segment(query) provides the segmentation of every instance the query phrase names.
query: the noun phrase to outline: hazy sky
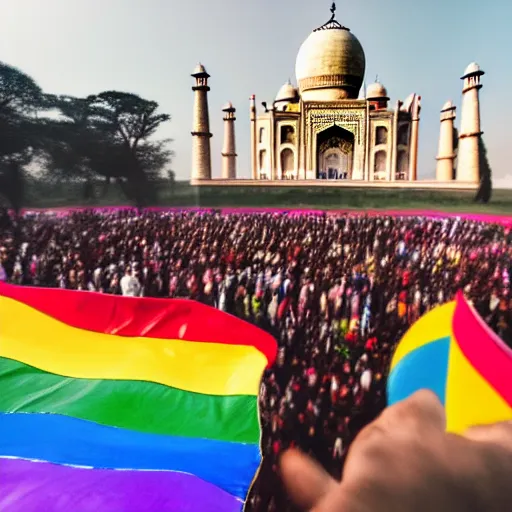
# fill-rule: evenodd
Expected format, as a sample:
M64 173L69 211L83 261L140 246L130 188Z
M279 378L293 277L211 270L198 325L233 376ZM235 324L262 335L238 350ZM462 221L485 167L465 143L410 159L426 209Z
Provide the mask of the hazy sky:
M222 107L229 99L237 109L236 131L239 175L249 177L249 96L254 93L259 103L272 100L283 83L289 78L295 83L295 58L300 45L312 30L328 20L331 0L115 0L0 0L0 59L29 73L46 92L82 96L111 89L133 92L159 103L162 111L172 115L172 121L160 131L162 137L172 137L176 157L172 166L180 179L189 178L193 97L191 71L200 60L211 74L210 113L212 137L212 160L215 177L220 175L222 135ZM477 61L485 72L481 94L482 127L496 186L512 185L512 171L509 154L512 141L506 123L512 121L510 40L511 0L385 0L345 1L337 1L337 18L357 36L364 48L367 62L366 83L372 82L377 74L387 89L393 103L415 92L422 96L419 173L420 179L434 176L439 130L439 110L449 98L460 108L462 72L470 62Z

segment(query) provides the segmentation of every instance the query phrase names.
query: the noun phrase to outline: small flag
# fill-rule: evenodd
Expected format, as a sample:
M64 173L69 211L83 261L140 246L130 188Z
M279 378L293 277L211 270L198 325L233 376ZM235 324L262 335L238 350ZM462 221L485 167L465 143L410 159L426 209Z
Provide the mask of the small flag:
M447 420L447 431L462 434L468 427L512 420L512 351L484 322L459 291L455 300L433 309L417 321L404 336L397 348L393 358L387 387L388 403L392 405L421 389L429 389L436 394L445 407Z

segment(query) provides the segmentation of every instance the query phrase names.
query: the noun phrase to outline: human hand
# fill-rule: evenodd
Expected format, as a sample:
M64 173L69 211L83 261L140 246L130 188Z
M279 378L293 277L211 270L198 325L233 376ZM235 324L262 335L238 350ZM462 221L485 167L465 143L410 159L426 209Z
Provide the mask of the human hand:
M512 509L512 422L472 428L462 436L447 433L444 409L435 395L428 391L420 391L409 398L385 410L379 418L362 430L349 450L341 483L334 480L318 463L296 450L285 451L280 461L282 478L294 502L305 511L321 512L505 512Z

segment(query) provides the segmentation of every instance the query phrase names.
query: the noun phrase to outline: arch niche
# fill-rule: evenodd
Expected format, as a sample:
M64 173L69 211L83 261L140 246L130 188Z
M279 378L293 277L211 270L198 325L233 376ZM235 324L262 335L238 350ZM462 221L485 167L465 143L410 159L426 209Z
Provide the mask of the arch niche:
M259 169L260 179L270 179L270 176L268 174L269 169L268 168L268 164L267 151L265 150L261 150L259 154Z
M295 164L294 153L290 148L286 148L281 151L281 163L282 179L295 179Z
M374 174L373 179L376 181L385 181L387 176L386 167L387 155L384 150L380 150L375 153L374 160Z
M351 179L352 175L354 154L354 134L341 127L335 125L321 132L317 136L317 178L324 179Z
M406 180L408 175L409 161L408 154L406 150L399 150L397 160L397 169L395 178L397 181Z
M398 144L401 145L408 145L409 140L409 125L404 123L399 126L398 131Z
M387 144L388 135L388 131L386 127L380 126L376 128L376 145Z

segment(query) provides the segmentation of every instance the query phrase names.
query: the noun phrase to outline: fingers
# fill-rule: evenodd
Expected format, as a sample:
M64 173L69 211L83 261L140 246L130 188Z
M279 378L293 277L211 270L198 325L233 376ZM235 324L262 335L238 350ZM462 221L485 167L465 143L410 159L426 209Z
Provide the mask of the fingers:
M280 465L281 476L288 492L294 502L301 508L306 511L310 510L314 507L331 491L337 486L337 482L314 460L297 450L287 450L281 457L279 467Z
M425 443L432 442L432 437L439 438L445 435L446 423L446 417L444 409L436 395L429 391L422 390L408 398L384 410L382 414L373 422L365 427L358 435L348 453L346 464L358 475L365 472L366 458L372 460L379 457L389 456L388 451L389 443L398 441L405 442ZM344 479L349 475L345 474Z
M512 472L512 421L508 421L484 426L470 427L463 436L473 442L473 451L479 455L482 469L482 474L478 480L485 495L487 490L487 502L497 504L492 510L509 510L512 497L510 482L510 476Z
M469 428L464 434L465 437L474 441L498 444L506 449L512 450L512 421L507 421L503 422L487 425L477 426Z
M389 408L373 423L364 429L356 439L349 453L345 468L351 472L345 475L346 485L351 480L357 479L368 472L369 463L385 450L387 443L400 437L406 439L424 439L424 434L444 435L446 427L446 419L444 409L436 395L429 391L419 391L407 399ZM282 478L287 489L294 502L304 510L310 510L325 502L326 497L336 495L340 498L340 492L335 492L339 484L317 463L297 450L289 450L281 457L280 464ZM372 457L367 456L369 449Z
M426 390L420 390L408 398L386 409L377 421L382 422L382 426L391 432L395 429L400 429L399 432L409 428L411 431L424 430L428 428L436 430L440 432L444 432L446 428L446 416L444 408L438 398L433 392Z

